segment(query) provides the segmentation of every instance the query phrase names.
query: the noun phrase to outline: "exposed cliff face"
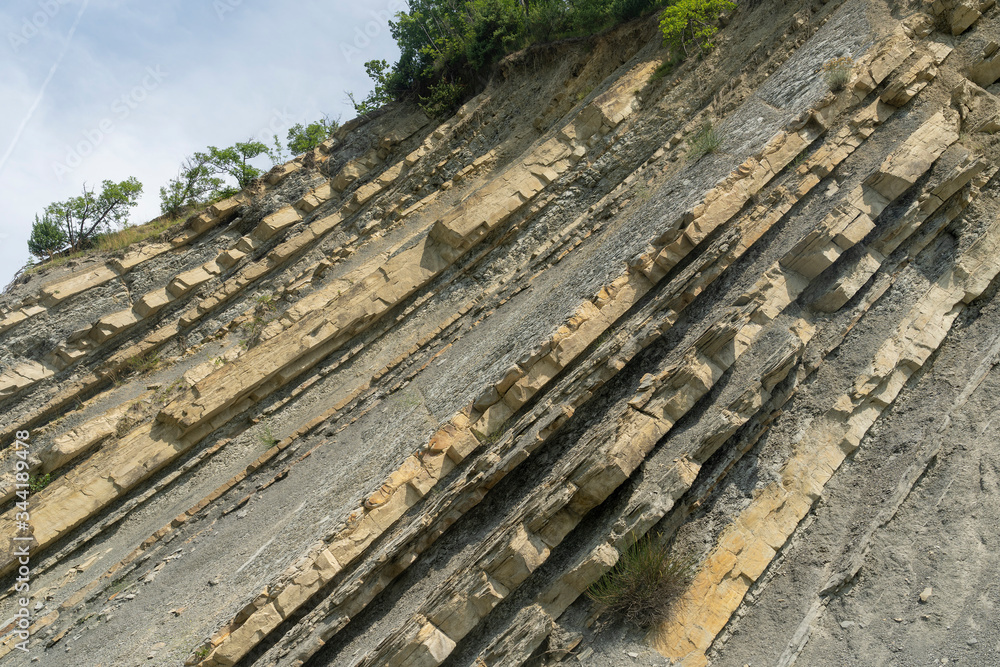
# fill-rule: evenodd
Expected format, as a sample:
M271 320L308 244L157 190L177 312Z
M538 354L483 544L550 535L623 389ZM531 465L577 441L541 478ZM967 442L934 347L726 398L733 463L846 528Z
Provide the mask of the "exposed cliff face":
M992 2L846 2L746 4L731 16L715 51L664 78L651 77L664 56L652 18L595 37L530 50L505 60L490 87L442 124L402 105L346 126L321 148L271 172L262 184L201 212L161 241L34 278L8 291L0 327L3 470L0 569L13 585L20 537L30 538L33 626L28 655L9 633L0 648L9 664L43 664L374 665L667 664L922 664L945 657L981 665L1000 660L994 540L1000 516L994 364L1000 356L995 278L1000 269L997 9ZM669 620L645 636L608 622L583 594L639 535L658 532L698 555L699 572ZM30 529L17 524L14 433L30 429L30 468L52 482L30 496ZM855 63L846 89L832 94L819 69L841 55ZM710 119L722 139L717 151L698 157L687 141ZM0 598L5 619L17 612L17 594Z

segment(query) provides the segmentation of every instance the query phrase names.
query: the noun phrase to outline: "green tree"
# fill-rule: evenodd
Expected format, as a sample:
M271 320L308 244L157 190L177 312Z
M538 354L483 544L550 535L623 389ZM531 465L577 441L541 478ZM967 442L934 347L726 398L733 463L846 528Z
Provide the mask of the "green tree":
M614 0L611 4L611 13L616 21L627 21L638 17L657 6L664 4L659 0Z
M299 155L315 148L339 129L339 120L324 116L323 118L305 126L300 123L293 126L287 131L287 149L294 155Z
M93 188L88 189L84 183L82 195L48 205L41 219L57 224L74 250L86 248L98 233L111 230L113 224L120 227L126 223L130 209L137 205L142 192L142 185L134 176L118 183L107 180L103 181L100 194Z
M432 116L451 112L470 92L482 88L493 66L507 54L533 41L547 41L570 35L592 34L616 22L630 19L666 2L666 0L408 0L408 11L398 13L389 23L390 31L400 51L399 60L391 68L385 60L368 61L364 66L375 84L371 94L360 102L348 95L358 114L367 113L391 100L405 97L418 98L423 108ZM723 5L734 4L720 0L681 0L681 4L704 3Z
M666 8L661 16L660 27L666 43L676 46L687 56L689 46L696 45L705 51L713 48L712 38L718 31L717 22L722 13L735 8L737 3L728 0L678 0L678 2Z
M251 140L244 142L237 142L232 146L222 149L213 146L209 146L206 153L195 153L195 159L199 162L203 161L210 169L213 176L220 175L227 175L233 177L237 182L240 189L246 188L254 179L259 177L263 174L263 170L249 164L249 160L269 152L267 145L261 142Z
M568 17L572 33L587 34L595 32L608 26L611 16L611 3L606 0L578 0L572 3L568 13Z
M285 151L285 148L282 144L277 134L273 134L273 146L267 150L266 153L270 159L273 166L287 162L289 158Z
M206 154L198 153L185 159L176 178L170 180L167 186L160 186L161 212L176 217L180 215L186 208L209 201L222 192L225 186L223 179L215 175Z
M508 53L519 47L527 24L525 14L518 0L474 0L471 4L471 21L466 29L465 48L465 55L470 65L476 70L482 70L490 66Z
M66 236L58 223L47 214L41 218L36 214L28 244L29 253L41 259L46 258L51 259L53 254L66 244Z
M570 18L569 7L561 2L534 2L529 6L526 33L527 39L532 42L546 43L569 31L569 24Z
M373 60L365 63L366 74L373 80L375 85L373 89L363 101L357 102L353 94L348 91L347 95L349 100L357 113L361 115L374 111L392 101L394 97L391 91L393 84L391 79L393 71L386 60Z

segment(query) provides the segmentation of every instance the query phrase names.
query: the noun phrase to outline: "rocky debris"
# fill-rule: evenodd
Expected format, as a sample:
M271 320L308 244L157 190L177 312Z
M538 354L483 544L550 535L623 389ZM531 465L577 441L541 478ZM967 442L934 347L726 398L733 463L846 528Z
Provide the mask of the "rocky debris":
M273 170L251 189L194 214L171 242L148 244L17 294L0 317L0 336L18 344L40 326L52 326L53 348L33 358L13 353L0 378L0 400L12 410L3 432L32 428L31 474L50 476L30 501L33 570L54 602L32 625L54 663L88 649L107 663L123 659L108 637L138 632L122 604L169 610L141 658L186 651L189 664L515 665L588 658L613 664L653 659L700 666L717 657L803 533L825 492L854 462L913 384L936 370L936 356L953 333L987 309L999 268L995 146L966 141L968 131L990 132L997 108L990 87L996 43L969 52L994 3L938 0L875 35L859 34L845 90L830 93L802 73L842 53L843 25L861 26L856 3L787 8L791 28L774 36L782 63L741 59L728 81L792 81L762 104L747 88L726 106L724 152L684 162L685 138L704 124L709 110L676 106L677 90L693 96L732 55L727 42L672 82L651 80L661 59L654 23L618 27L587 52L572 44L533 75L553 99L523 92L509 72L440 125L406 106L348 124L321 148ZM651 648L602 644L584 593L649 531L697 543L700 566L688 593L650 636ZM781 664L795 662L826 605L856 575L885 520L876 523L828 576ZM917 597L927 621L950 607L927 586ZM512 121L511 99L540 106L533 126ZM870 618L837 612L836 637L870 625ZM723 34L737 34L763 10L736 11ZM19 535L17 508L5 507L0 530ZM895 494L901 504L920 474L906 471ZM17 567L14 542L3 546L3 571ZM0 488L10 504L18 487L8 474ZM256 331L253 345L234 340L248 326ZM744 484L737 503L725 493Z

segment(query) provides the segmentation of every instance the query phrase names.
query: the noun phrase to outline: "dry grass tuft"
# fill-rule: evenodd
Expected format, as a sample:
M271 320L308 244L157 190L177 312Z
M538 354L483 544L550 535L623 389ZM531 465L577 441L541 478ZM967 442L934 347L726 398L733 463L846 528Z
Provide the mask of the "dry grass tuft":
M588 596L614 613L618 613L627 621L643 628L662 622L668 618L673 605L684 593L695 573L695 560L688 556L674 553L659 535L647 535L639 540L619 558L618 564L588 589Z

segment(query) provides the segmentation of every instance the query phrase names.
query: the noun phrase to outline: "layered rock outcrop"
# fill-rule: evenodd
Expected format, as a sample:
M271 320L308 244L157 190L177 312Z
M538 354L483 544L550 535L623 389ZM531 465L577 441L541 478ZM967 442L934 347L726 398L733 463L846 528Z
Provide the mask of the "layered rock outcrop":
M728 18L717 49L664 77L655 16L586 40L529 49L506 59L487 88L442 123L405 104L347 124L320 148L275 169L250 189L206 209L156 242L37 277L8 289L0 321L3 458L0 571L13 582L21 544L32 553L32 654L49 664L408 665L629 664L631 652L685 665L808 660L830 642L823 611L845 602L894 516L948 451L949 425L938 426L909 469L865 481L863 502L882 509L853 523L840 482L881 445L900 401L933 412L922 384L941 375L963 390L945 406L950 425L995 379L996 276L1000 270L995 42L1000 16L992 2L847 2L746 4ZM646 635L613 633L585 594L639 537L655 533L696 557L699 571L667 620ZM29 473L50 481L30 494L27 523L20 515L14 435L30 430ZM848 57L853 70L845 89L830 91L821 65ZM689 140L710 120L723 141L703 156ZM768 626L769 590L801 603ZM0 651L11 664L29 663L9 625ZM837 549L837 564L813 563L808 551ZM849 527L864 538L842 546L832 535ZM747 644L740 629L768 636L767 646ZM984 522L1000 508L995 494L983 501ZM870 664L895 664L888 642ZM791 567L815 587L782 578ZM9 591L0 601L9 616L17 600ZM997 460L982 443L982 470ZM991 420L973 442L990 442Z

